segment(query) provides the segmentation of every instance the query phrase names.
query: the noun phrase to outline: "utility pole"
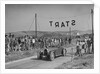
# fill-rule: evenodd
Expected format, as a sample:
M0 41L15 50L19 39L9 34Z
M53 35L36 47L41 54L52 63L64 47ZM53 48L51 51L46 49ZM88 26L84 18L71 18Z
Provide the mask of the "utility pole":
M69 38L70 36L69 40L69 44L71 44L71 27L69 27L69 33L70 35Z
M69 27L69 33L68 34L71 39L71 27Z
M71 37L71 26L69 29L70 35L70 39Z
M92 8L91 10L91 15L92 27L92 38L93 36L92 40L92 44L93 42L92 47L92 51L94 54L94 31L93 22L94 24L93 19L93 15L94 13Z
M37 39L37 14L35 12L35 36Z

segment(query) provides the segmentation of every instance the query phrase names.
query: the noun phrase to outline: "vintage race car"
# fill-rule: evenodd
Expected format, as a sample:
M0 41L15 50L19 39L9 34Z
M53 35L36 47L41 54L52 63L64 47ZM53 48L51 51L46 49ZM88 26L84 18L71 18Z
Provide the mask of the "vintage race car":
M66 50L65 48L61 47L47 47L49 48L45 48L37 53L37 58L39 59L46 58L50 60L51 61L55 59L55 57L63 55L64 56L65 56L67 51Z

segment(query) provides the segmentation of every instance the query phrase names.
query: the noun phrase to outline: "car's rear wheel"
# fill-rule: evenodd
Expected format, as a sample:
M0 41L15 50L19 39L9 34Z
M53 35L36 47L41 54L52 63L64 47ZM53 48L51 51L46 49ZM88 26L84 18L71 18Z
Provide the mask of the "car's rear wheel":
M64 56L66 56L66 49L63 49L62 54Z
M50 61L54 60L55 56L53 51L51 51L50 54L50 59L49 57Z

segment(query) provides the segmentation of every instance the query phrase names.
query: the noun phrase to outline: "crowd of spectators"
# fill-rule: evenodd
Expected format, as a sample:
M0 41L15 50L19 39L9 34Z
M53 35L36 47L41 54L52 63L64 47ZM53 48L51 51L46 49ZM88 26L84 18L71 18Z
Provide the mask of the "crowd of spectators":
M81 56L83 53L89 53L87 54L92 53L93 53L93 43L92 38L88 37L89 38L80 39L76 41L77 46L76 47L76 51L77 49L76 54L77 55Z
M9 35L5 35L5 51L6 55L8 52L19 51L31 50L35 48L36 46L39 47L40 47L43 48L44 44L42 39L36 40L34 36L31 36L27 35L19 37L15 37L14 35L10 33ZM35 44L38 43L38 45ZM39 45L40 45L41 46L39 46Z
M70 38L66 38L68 37L64 38L47 38L49 37L45 38L46 37L39 38L35 38L35 37L31 35L27 35L18 37L15 37L14 34L9 33L8 35L5 35L5 54L7 55L10 53L8 52L19 51L23 51L32 50L36 48L42 48L51 46L66 45L71 44L72 39ZM80 55L82 50L84 50L84 53L91 53L92 52L91 48L92 50L92 43L93 45L92 38L86 38L82 39L78 38L80 39L76 41L76 51L77 49L76 54Z

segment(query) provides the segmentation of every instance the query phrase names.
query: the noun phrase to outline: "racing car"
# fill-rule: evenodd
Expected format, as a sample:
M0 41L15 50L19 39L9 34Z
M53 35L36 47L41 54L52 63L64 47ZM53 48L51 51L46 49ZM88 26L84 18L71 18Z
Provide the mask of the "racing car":
M60 46L56 47L51 47L45 48L40 51L38 51L37 56L38 59L41 59L46 58L50 60L50 61L54 60L57 56L62 56L60 55L65 56L67 52L66 49Z

